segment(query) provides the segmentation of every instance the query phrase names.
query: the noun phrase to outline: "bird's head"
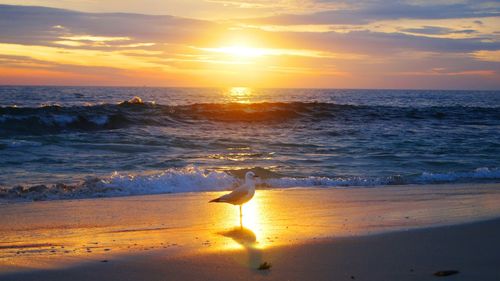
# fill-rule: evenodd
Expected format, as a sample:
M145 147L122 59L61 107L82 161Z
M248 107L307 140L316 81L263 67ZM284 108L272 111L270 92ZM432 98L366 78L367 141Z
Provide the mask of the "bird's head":
M254 172L250 171L246 173L245 178L245 182L250 183L255 183L255 181L259 178Z

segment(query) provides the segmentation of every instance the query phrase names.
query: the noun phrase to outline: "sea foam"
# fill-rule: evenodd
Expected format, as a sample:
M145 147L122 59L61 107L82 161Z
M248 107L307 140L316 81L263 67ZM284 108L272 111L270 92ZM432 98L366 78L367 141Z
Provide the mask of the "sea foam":
M238 183L238 180L227 173L219 171L209 171L190 166L182 169L169 169L165 171L149 175L132 175L122 174L115 172L107 179L101 180L107 188L123 190L127 193L134 194L176 193L180 192L211 191L226 190Z
M454 182L467 179L500 179L500 169L496 168L481 167L469 172L461 172L439 173L434 173L426 172L422 173L422 175L417 178L417 181L424 183L447 182Z
M142 174L127 174L115 172L105 178L89 178L77 185L67 185L60 183L51 186L39 185L27 187L20 186L0 189L0 197L12 200L46 200L69 199L123 196L171 193L217 191L229 191L242 183L242 179L236 177L226 172L203 169L193 166L177 169L173 168L158 172ZM363 177L355 176L333 177L319 177L315 176L303 177L296 177L280 176L261 179L258 183L257 189L278 188L309 187L339 188L356 187L374 187L387 185L445 183L463 182L470 178L477 179L500 179L500 169L483 167L470 172L458 172L437 174L425 172L418 176Z

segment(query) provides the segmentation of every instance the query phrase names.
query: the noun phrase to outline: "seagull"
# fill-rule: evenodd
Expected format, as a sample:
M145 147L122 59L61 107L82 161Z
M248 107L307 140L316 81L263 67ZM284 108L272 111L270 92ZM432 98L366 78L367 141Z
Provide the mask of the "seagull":
M255 183L258 176L254 172L248 171L245 176L245 183L234 190L230 193L224 195L218 198L209 201L209 203L213 202L220 203L229 203L235 205L239 205L240 213L240 225L242 221L242 205L252 199L255 193Z

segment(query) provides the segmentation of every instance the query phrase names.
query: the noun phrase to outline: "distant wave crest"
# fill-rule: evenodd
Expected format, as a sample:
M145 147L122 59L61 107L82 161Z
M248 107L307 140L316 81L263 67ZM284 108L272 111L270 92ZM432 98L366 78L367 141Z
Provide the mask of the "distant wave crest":
M100 105L63 107L55 105L35 108L17 107L0 107L0 132L15 134L49 134L67 131L84 131L114 129L123 128L131 126L172 126L202 121L219 122L255 122L280 123L298 120L316 122L324 120L341 121L374 122L374 120L429 119L447 119L474 124L484 124L490 122L497 122L500 118L500 111L496 108L466 107L458 106L413 108L409 107L369 106L342 105L331 103L283 102L263 103L232 103L210 104L209 103L174 106L143 102L137 97L128 101L117 104L104 104Z

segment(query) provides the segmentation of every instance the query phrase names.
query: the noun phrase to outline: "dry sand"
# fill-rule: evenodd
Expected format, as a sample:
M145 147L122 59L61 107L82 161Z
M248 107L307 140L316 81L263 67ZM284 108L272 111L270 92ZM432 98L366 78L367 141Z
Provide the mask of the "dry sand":
M0 205L0 280L437 280L500 280L500 220L493 219L500 216L500 189L498 184L483 185L398 186L375 188L341 189L307 189L260 191L253 204L245 207L244 229L239 229L237 209L231 206L206 204L216 193L199 193L82 200L20 203ZM457 274L446 277L435 277L433 273L444 270L458 270ZM264 261L273 264L269 270L256 270Z

